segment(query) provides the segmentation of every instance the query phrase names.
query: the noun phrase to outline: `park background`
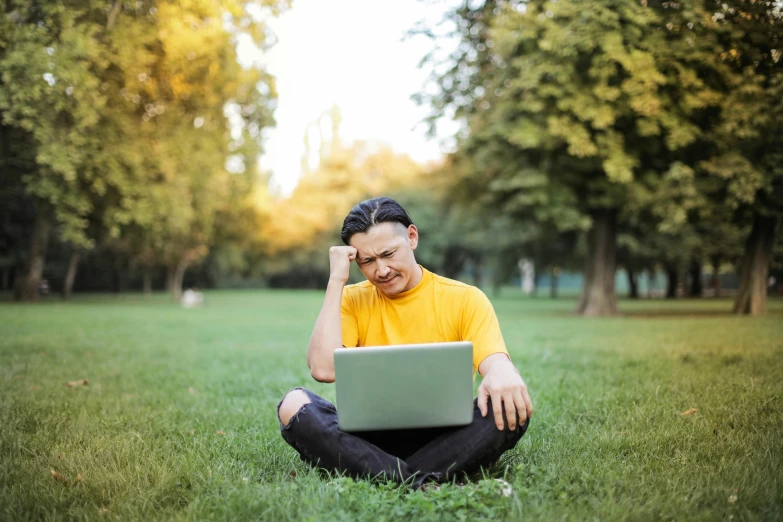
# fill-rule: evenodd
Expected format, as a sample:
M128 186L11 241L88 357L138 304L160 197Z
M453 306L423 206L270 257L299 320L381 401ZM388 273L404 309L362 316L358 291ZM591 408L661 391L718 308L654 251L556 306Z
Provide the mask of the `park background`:
M7 518L262 518L356 519L433 518L780 519L783 515L783 300L783 59L783 15L780 1L535 0L362 2L206 1L6 0L0 12L0 423L0 505ZM535 424L513 452L466 487L448 486L427 495L317 474L304 467L278 436L273 406L288 389L311 382L303 355L328 277L328 247L339 243L339 226L352 204L377 195L393 196L409 211L422 236L416 260L439 274L480 286L493 300L512 357L528 382L537 411ZM180 307L183 289L204 291L201 307ZM534 267L533 288L523 290L522 263ZM333 400L333 387L312 383L314 390Z

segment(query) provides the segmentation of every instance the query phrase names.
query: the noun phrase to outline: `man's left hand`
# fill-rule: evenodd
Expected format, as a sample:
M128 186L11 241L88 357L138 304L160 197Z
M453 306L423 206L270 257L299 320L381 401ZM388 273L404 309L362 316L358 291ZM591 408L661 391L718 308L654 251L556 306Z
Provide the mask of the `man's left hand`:
M517 426L517 415L521 426L532 415L533 409L527 388L519 373L504 353L497 353L489 356L483 360L478 370L483 376L483 380L478 390L478 407L485 418L488 412L488 397L491 401L496 425L500 431L504 429L503 411L505 411L509 429L514 431Z

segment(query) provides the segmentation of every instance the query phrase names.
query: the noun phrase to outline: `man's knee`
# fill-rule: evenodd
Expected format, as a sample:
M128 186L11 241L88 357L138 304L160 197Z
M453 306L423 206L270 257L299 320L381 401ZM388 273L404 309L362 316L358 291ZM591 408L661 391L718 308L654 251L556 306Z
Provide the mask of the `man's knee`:
M295 389L285 396L278 409L278 417L283 426L287 426L293 416L305 405L311 403L311 401L306 393L300 389Z

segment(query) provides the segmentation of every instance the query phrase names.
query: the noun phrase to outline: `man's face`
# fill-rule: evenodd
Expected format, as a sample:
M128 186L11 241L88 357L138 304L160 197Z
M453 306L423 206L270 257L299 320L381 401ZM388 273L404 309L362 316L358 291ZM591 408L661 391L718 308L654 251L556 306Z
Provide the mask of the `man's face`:
M411 224L407 229L400 223L381 223L370 228L367 232L354 234L350 240L350 245L357 249L357 256L356 261L360 269L367 279L382 291L386 296L393 296L413 288L418 281L414 278L418 273L418 267L413 252L418 244L418 232L415 226Z

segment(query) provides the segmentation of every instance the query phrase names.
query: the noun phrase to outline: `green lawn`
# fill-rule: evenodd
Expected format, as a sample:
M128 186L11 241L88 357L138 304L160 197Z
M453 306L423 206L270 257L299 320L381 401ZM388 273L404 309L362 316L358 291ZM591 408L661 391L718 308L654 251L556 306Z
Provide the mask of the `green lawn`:
M334 387L311 382L305 363L306 343L322 297L312 292L209 292L205 308L185 310L170 304L163 295L148 301L137 295L79 298L67 305L54 300L36 305L0 304L0 519L374 520L622 519L629 520L783 520L783 300L772 301L766 318L734 318L727 300L621 302L624 317L585 320L571 315L573 300L524 299L511 293L494 301L508 346L529 387L536 411L527 435L501 462L466 487L446 486L438 491L411 493L404 489L325 477L308 470L280 437L273 407L287 390L303 384L333 401ZM502 496L496 477L505 478L513 487L511 495ZM65 387L66 382L85 378L88 386ZM53 478L50 469L67 480Z

